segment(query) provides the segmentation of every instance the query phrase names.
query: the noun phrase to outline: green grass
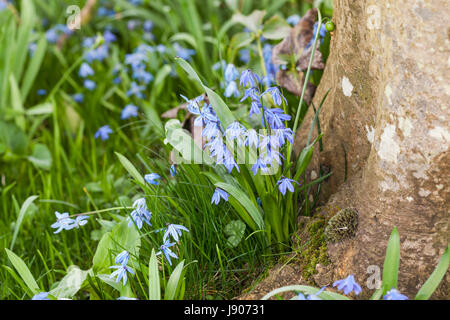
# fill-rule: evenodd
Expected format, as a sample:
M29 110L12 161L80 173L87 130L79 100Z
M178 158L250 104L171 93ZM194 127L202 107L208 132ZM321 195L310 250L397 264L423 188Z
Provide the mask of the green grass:
M113 84L113 68L142 42L142 31L129 32L123 19L96 18L67 40L60 51L55 45L46 43L44 33L46 29L38 19L18 26L14 13L0 11L0 47L8 49L0 52L0 133L8 137L10 144L0 142L0 299L28 299L32 297L8 259L4 249L11 247L22 203L32 195L38 196L26 210L16 234L13 250L25 263L42 291L47 291L65 276L70 265L78 265L83 271L90 268L100 237L108 230L99 219L114 221L120 216L126 217L128 211L107 212L92 216L85 227L55 234L50 226L55 220L54 211L75 214L131 204L138 195L145 196L153 217L152 224L162 227L168 222L184 224L191 231L184 235L179 257L185 260L185 298L217 299L232 298L253 281L275 258L259 235L251 235L248 226L244 238L236 248L227 247L226 224L240 217L230 205L213 206L210 200L215 187L193 166L178 166L178 176L172 178L169 174L170 149L163 143L164 133L159 115L181 103L180 93L192 97L202 93L201 88L176 65L172 54L163 54L148 62L155 79L145 92L145 99L128 98L126 92L132 79L123 71L121 85ZM120 8L124 19L149 19L154 22L154 39L148 45L179 43L196 51L192 64L207 85L215 89L220 88L221 72L212 72L212 64L225 57L229 61L233 56L227 51L232 37L240 28L227 23L235 10L224 5L218 7L211 1L168 0L147 1L144 8L137 9L123 0L114 2ZM94 62L96 89L92 94L86 90L77 74L83 50L81 43L82 38L94 35L109 24L117 30L118 41L112 45L109 57L103 62ZM63 14L69 1L41 1L23 2L18 13L32 15L35 9L38 18L46 17L51 25L65 22ZM245 14L264 8L271 15L277 12L281 14L304 13L311 5L302 3L298 6L292 1L244 1L238 9ZM165 182L155 188L140 188L117 159L115 151L125 155L141 173L159 172ZM104 284L93 278L88 280L90 289L79 291L78 298L117 298L117 294ZM140 260L148 262L153 248L158 249L160 238L142 236ZM147 297L146 282L143 273L129 279L138 297ZM120 120L120 111L129 102L139 106L140 116L131 120ZM95 130L107 123L115 130L109 141L94 140ZM33 58L24 53L30 42L38 42L38 48ZM69 95L80 92L86 94L83 104L76 104ZM47 164L39 165L30 161L30 156L39 156ZM37 89L46 89L49 95L41 97L36 94ZM36 151L42 144L51 156ZM287 95L289 102L297 103L298 98ZM169 76L172 70L179 76Z

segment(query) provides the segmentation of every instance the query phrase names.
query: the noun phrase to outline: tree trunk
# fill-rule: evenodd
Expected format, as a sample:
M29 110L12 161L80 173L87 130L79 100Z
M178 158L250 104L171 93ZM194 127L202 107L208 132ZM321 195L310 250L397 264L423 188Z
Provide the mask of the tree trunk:
M334 280L353 273L363 288L362 297L368 298L372 291L367 288L366 281L371 274L367 273L368 266L377 265L382 269L387 242L394 225L398 228L401 244L401 257L398 290L412 298L431 273L448 244L450 158L448 150L450 135L449 131L450 71L450 28L448 24L450 9L446 0L425 1L421 0L334 0L334 20L336 27L332 39L330 53L322 80L315 94L314 103L318 105L328 89L331 89L319 117L323 136L324 150L319 154L317 147L310 175L317 176L319 164L334 172L322 189L321 199L342 208L351 207L359 212L359 223L355 237L328 246L328 252L334 265ZM308 128L305 124L297 134L296 149L303 147ZM449 272L434 297L447 298ZM312 122L312 110L309 110L304 124Z

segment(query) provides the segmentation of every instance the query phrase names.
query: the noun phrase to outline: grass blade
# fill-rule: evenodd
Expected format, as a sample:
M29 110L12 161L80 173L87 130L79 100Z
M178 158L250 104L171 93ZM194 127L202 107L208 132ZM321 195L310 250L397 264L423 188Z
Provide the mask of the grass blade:
M16 221L15 227L12 239L10 246L10 250L12 251L14 247L15 242L22 222L26 212L29 207L33 202L35 200L39 197L35 195L32 196L28 197L23 204L20 210L18 217Z

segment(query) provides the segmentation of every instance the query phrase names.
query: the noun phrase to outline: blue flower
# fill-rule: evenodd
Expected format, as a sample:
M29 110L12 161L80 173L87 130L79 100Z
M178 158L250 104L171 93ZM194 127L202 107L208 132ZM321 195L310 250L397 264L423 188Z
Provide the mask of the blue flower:
M258 89L254 87L252 87L245 90L244 95L240 100L241 102L245 100L249 97L250 97L252 101L255 101L260 102L260 94Z
M250 61L250 50L248 49L241 49L239 52L239 57L241 61L245 64L248 64Z
M266 172L267 170L266 164L264 162L259 156L258 158L253 166L252 165L251 171L252 171L255 176L260 168L262 170L260 171Z
M237 85L235 81L230 81L227 86L224 93L224 96L228 98L232 96L233 96L236 98L240 96L240 93L238 89Z
M120 296L122 297L117 298L117 300L139 300L136 298L132 298L124 296Z
M82 103L84 99L84 95L82 93L79 93L75 94L71 97L73 98L75 102L80 103Z
M394 288L393 288L389 291L388 291L384 297L384 300L408 300L408 298L407 296L402 294Z
M142 91L146 88L144 86L140 86L135 82L131 82L131 87L127 92L127 96L135 95L137 98L141 99L145 98L144 97L141 91Z
M90 217L85 215L79 215L81 216L77 216L74 221L73 224L72 228L76 227L77 228L78 228L86 224L87 224L87 219Z
M191 60L191 56L195 54L196 52L196 51L192 49L188 49L181 47L178 43L174 43L173 46L173 47L175 50L177 56L180 57L185 60L189 61Z
M253 114L259 114L261 113L260 109L262 108L262 104L258 101L255 101L255 100L251 102L251 105L249 113L249 117L251 118Z
M313 29L313 36L309 43L307 44L306 49L307 49L312 46L312 45L314 42L315 36L317 32L318 26L318 22L315 22ZM320 36L322 43L325 36L327 31L324 23L322 23L320 29L319 34L319 38Z
M129 30L133 30L138 26L140 22L136 20L129 20L127 24L128 31Z
M116 281L114 282L118 283L122 278L123 280L123 286L125 286L127 281L127 272L128 272L134 275L135 274L133 270L129 267L125 265L122 265L118 266L111 266L108 268L114 269L118 269L112 273L109 278L112 279L117 276Z
M216 188L214 193L212 197L211 204L214 203L215 203L217 206L220 201L221 198L225 200L226 201L228 201L228 196L229 196L227 192L221 189L217 188Z
M103 35L103 36L105 43L109 43L113 42L117 40L116 36L109 30L106 30Z
M294 183L298 183L295 180L287 178L281 178L277 183L279 191L284 195L286 194L286 190L287 188L290 192L294 192L294 186L292 185L293 181Z
M41 292L37 294L32 297L32 300L51 300L48 298L49 292Z
M234 121L233 123L228 126L225 132L227 139L233 140L238 139L244 136L245 132L246 132L246 128L241 124L237 121Z
M226 66L224 77L225 75L225 81L229 82L237 80L239 77L239 73L235 66L231 63Z
M250 147L253 145L257 148L259 145L259 136L255 129L248 129L246 133L246 137L245 142L244 142L246 146Z
M51 43L56 43L58 41L59 37L58 31L53 28L46 31L46 37L48 42Z
M170 174L173 178L177 173L177 170L175 165L173 163L170 168Z
M79 72L79 76L84 78L88 76L94 75L94 71L89 64L88 64L84 62L80 67Z
M116 256L115 261L114 259L115 264L126 265L128 263L129 257L129 252L125 250Z
M285 98L281 93L278 88L279 87L269 87L264 93L263 91L263 95L267 93L270 93L273 99L275 104L279 106L282 104L282 100L284 100L286 104L287 102Z
M166 242L170 234L177 243L179 240L179 236L180 238L182 234L181 230L183 230L187 232L189 232L189 230L185 227L181 225L173 224L167 224L167 228L165 233L163 237L163 242Z
M91 91L95 89L96 87L96 83L94 81L87 79L85 80L84 81L84 87L89 90Z
M57 220L56 222L51 225L51 227L57 229L54 233L55 234L60 232L64 229L65 230L69 230L73 228L74 227L72 223L75 221L71 218L69 218L69 214L67 213L62 213L62 214L57 211L55 213Z
M354 291L357 296L362 290L360 286L356 282L354 278L354 275L351 275L346 278L341 280L336 281L333 283L333 287L337 287L338 290L342 290L343 288L344 294L348 295L350 293Z
M152 217L152 215L150 211L148 211L146 203L145 198L139 198L131 205L136 209L132 211L130 215L131 217L127 217L128 225L130 228L134 221L139 230L142 228L144 222L151 226L152 226L151 222L150 221Z
M41 96L46 95L47 91L44 89L39 89L37 92L38 95Z
M138 107L134 105L130 104L124 107L121 113L121 118L122 120L127 119L131 117L137 117L138 115Z
M244 87L245 87L249 84L252 86L250 87L255 87L260 83L260 79L258 75L254 73L249 69L245 70L241 73L240 81L240 85Z
M297 25L301 18L299 15L295 14L290 16L285 20L289 23L289 24L293 26Z
M164 255L168 261L170 266L171 265L172 265L170 257L172 257L176 259L178 259L177 255L170 250L170 246L171 247L176 244L174 243L170 243L168 239L164 244L160 246L160 251L155 254L157 255L161 255L159 254L164 253Z
M161 178L161 176L159 174L155 173L149 173L151 174L146 174L144 177L145 181L150 184L155 185L159 185L159 181L156 180Z
M96 133L95 133L94 137L96 140L99 136L103 141L108 139L110 134L113 132L109 125L105 125L101 127L100 127Z
M143 27L144 31L149 32L151 32L153 28L154 24L151 20L146 20L144 23Z

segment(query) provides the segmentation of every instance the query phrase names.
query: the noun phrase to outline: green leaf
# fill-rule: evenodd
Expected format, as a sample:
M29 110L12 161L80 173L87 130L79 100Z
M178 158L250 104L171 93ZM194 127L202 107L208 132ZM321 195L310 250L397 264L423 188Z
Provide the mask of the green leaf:
M165 128L166 134L166 139L174 149L178 151L181 155L183 159L176 159L176 163L183 163L206 164L211 164L211 158L196 144L191 136L187 131L183 129L179 120L175 119L172 119L166 122Z
M45 55L47 47L47 41L45 36L42 36L38 42L37 41L37 46L32 58L31 59L27 68L24 75L21 87L21 93L22 101L25 102L29 92L41 67L43 59Z
M297 161L296 168L296 173L294 179L297 182L300 176L303 172L304 172L311 161L313 154L314 148L314 144L310 144L303 149Z
M171 274L166 286L165 291L164 299L167 300L173 300L177 297L176 296L177 291L179 291L181 284L181 282L185 280L184 279L182 275L183 274L184 264L184 260L182 260L173 271Z
M126 157L121 154L117 152L115 152L115 153L122 165L128 172L139 184L144 185L145 185L145 180L135 167Z
M33 202L35 200L39 197L35 195L32 196L28 197L22 205L17 220L16 219L15 227L12 239L10 246L10 250L12 251L21 225L25 215L26 214L28 209Z
M44 115L53 113L54 108L52 103L46 102L48 103L45 103L39 104L33 107L29 108L25 111L25 114L28 116L40 115Z
M393 288L397 288L398 271L399 267L400 257L400 241L399 234L396 227L394 227L389 240L386 252L385 262L384 263L382 280L383 294L384 295Z
M286 20L278 16L273 16L265 22L263 27L262 34L265 38L272 40L277 40L286 38L289 34L291 29L291 27L286 21Z
M53 296L59 299L65 299L72 298L80 289L83 283L86 279L89 270L85 271L80 269L77 265L72 265L67 269L67 273L64 277L58 284L56 288L52 289L49 293Z
M104 234L99 243L95 254L93 258L93 268L94 272L99 272L106 269L111 265L112 259L110 259L110 252L117 254L124 250L128 251L131 254L138 255L141 242L139 232L136 226L133 225L129 227L127 219L125 219L118 224L109 232Z
M276 289L270 292L264 296L261 300L268 300L269 298L281 293L285 292L294 291L298 291L309 295L317 293L319 289L309 286L299 285L290 285L292 286L287 286ZM323 291L322 293L317 296L323 300L350 300L349 298L343 295L328 291Z
M13 110L17 112L16 116L15 117L15 122L17 126L23 130L25 130L25 124L26 126L24 115L23 117L24 109L20 93L17 82L13 74L11 74L9 79L10 83L11 96L11 105Z
M246 16L241 13L235 13L230 20L240 23L249 29L250 31L257 32L260 27L262 24L263 19L266 14L266 11L256 10L254 10L250 15Z
M52 156L47 146L43 144L37 144L33 145L33 151L31 156L27 157L27 159L31 162L37 167L41 169L48 170L50 170L52 163Z
M444 277L449 267L450 259L450 245L448 245L438 264L433 272L428 279L423 285L417 294L414 300L428 300L436 289Z
M13 252L5 248L8 257L10 261L20 276L27 286L33 293L33 294L37 294L41 291L35 280L33 276L24 262L24 261Z
M149 300L161 300L161 292L159 274L158 265L156 256L155 251L156 250L152 249L151 257L149 263Z
M237 247L241 241L244 235L246 226L241 220L233 220L226 225L224 229L224 233L228 236L227 243L228 246L232 248Z
M22 130L12 123L8 123L0 120L0 142L7 146L13 153L17 155L21 155L25 154L28 142L25 134Z

